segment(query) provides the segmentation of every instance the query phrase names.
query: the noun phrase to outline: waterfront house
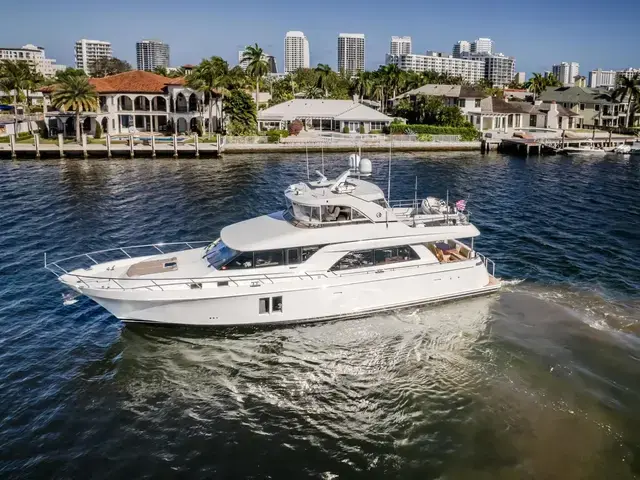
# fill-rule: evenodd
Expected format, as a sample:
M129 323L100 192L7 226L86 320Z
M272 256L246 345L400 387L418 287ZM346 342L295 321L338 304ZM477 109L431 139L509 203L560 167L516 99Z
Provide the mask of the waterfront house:
M392 105L396 105L402 99L407 99L414 102L419 95L434 96L442 98L445 104L449 106L458 106L467 120L471 121L471 113L480 113L481 109L481 100L487 96L480 88L464 85L455 85L427 84L399 95L391 100Z
M561 129L572 129L576 127L580 119L580 115L554 102L546 103L538 100L533 103L518 101L510 101L497 97L487 97L481 101L481 111L471 113L471 123L480 131L500 130L504 131L530 128Z
M136 70L101 78L92 78L88 81L95 87L99 97L99 107L97 111L82 113L83 131L88 134L95 134L95 125L99 122L104 133L115 134L125 134L137 132L187 133L196 130L198 121L202 122L203 130L207 130L209 115L209 94L191 89L186 86L184 78L169 78L150 72ZM75 121L74 112L58 111L51 103L52 87L46 87L42 90L45 95L45 119L52 134L59 132L69 136L75 135ZM220 110L214 101L212 116L212 130L216 132L219 122L217 114Z
M392 122L393 118L360 103L348 100L310 99L295 99L265 109L258 112L258 130L286 129L293 120L301 120L307 130L330 131L343 132L346 126L351 133L358 133L362 126L367 134L372 131L378 131Z
M613 102L607 96L609 92L605 89L596 89L585 87L573 86L575 87L563 87L552 89L548 89L541 93L539 97L543 102L548 102L555 101L557 104L569 109L581 117L578 126L598 127L602 126L611 127L625 126L627 123L627 106L624 100Z

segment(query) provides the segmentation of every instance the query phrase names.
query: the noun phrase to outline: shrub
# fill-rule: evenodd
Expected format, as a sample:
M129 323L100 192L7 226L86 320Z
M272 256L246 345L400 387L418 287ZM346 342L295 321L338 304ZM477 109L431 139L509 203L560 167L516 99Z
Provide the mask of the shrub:
M421 133L422 134L418 134L417 137L418 141L425 142L429 142L433 141L433 137L431 134L427 134Z
M361 134L365 134L365 129L364 125L360 125L359 129L359 133Z
M203 125L202 120L198 118L196 122L195 131L199 137L202 137L203 135Z
M303 125L301 121L297 119L295 120L289 124L288 130L289 134L294 136L299 134L303 129Z
M267 138L269 143L278 143L281 138L284 138L289 136L289 131L287 130L268 130L266 133Z
M350 133L349 127L345 125L342 132L343 133L347 134Z
M407 134L410 132L418 135L422 134L437 135L459 135L462 141L470 141L477 140L479 133L474 127L452 127L429 125L408 125L392 123L390 130L392 134Z
M373 134L381 134L382 132L382 130L372 130L368 133Z
M97 121L95 128L94 138L96 139L100 139L102 136L102 128L100 123L98 122Z

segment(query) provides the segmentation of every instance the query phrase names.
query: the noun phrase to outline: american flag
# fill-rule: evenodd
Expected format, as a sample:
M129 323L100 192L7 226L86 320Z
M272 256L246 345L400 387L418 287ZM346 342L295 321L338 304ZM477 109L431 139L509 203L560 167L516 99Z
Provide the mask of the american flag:
M466 208L466 201L461 199L462 200L458 200L455 204L456 209L461 212L465 210Z

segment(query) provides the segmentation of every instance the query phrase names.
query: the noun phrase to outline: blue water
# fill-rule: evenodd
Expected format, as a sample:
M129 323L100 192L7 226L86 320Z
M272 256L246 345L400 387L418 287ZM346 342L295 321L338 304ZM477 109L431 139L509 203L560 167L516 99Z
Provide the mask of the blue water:
M108 160L24 161L0 163L0 478L168 478L253 478L628 479L640 477L640 262L640 163L638 159L545 157L528 159L469 154L394 154L391 199L412 198L416 175L420 194L467 198L473 221L482 233L475 246L497 262L497 274L508 280L503 292L495 296L397 312L359 320L246 331L127 328L90 300L63 307L61 285L41 267L45 250L52 259L121 245L215 238L223 225L283 207L283 188L305 176L304 156L253 155L227 156L220 160ZM373 180L387 190L387 156L375 154ZM335 176L347 168L345 155L324 155L327 176ZM311 171L321 168L320 156L312 157Z

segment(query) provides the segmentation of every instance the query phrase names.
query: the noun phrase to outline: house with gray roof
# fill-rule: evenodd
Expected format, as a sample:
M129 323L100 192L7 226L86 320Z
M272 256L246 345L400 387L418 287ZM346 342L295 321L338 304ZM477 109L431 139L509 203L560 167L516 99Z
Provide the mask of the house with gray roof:
M571 129L576 127L580 119L580 115L554 102L546 103L539 100L533 103L518 101L510 101L496 97L487 97L481 101L481 111L472 113L471 123L479 130L483 131L498 130L502 131L532 128L557 129Z
M420 95L441 97L446 105L451 106L458 106L461 110L463 115L470 121L470 113L474 112L479 113L481 108L480 103L482 99L487 97L483 90L473 86L461 85L427 84L399 95L390 101L394 106L402 99L408 99L413 101Z
M596 89L585 87L573 86L575 87L563 87L552 89L548 89L540 94L539 99L545 102L549 102L554 101L558 104L580 115L581 119L578 127L587 126L608 126L612 127L625 126L627 121L627 106L624 100L620 101L612 102L609 95L611 93L604 89Z
M349 100L309 99L295 99L258 111L258 126L259 130L280 129L286 129L293 120L301 120L307 130L312 129L322 131L343 131L346 126L353 133L359 133L361 125L366 133L376 130L380 130L391 123L393 118L360 103Z

